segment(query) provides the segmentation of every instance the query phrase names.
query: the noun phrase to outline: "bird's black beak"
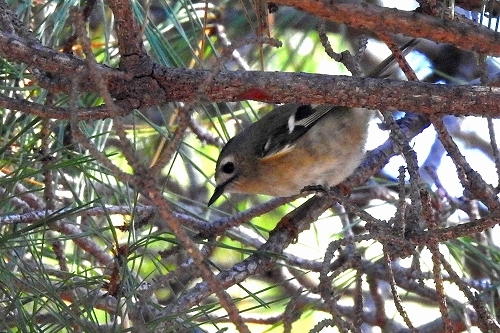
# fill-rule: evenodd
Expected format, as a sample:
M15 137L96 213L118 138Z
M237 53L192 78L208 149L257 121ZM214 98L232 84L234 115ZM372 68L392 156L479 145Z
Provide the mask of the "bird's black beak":
M209 206L215 202L224 192L228 184L234 182L238 175L236 174L231 177L232 178L227 179L224 183L217 185L212 196L208 202L207 206Z
M208 202L207 206L209 206L213 204L224 192L225 185L228 183L224 183L222 184L221 184L216 187L212 196Z

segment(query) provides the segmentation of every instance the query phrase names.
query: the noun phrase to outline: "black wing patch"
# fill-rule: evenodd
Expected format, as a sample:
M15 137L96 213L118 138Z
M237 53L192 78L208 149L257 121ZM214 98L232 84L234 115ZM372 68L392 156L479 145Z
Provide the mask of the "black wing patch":
M315 108L309 105L303 105L298 107L296 111L289 117L287 122L282 124L271 133L265 143L260 155L263 158L271 157L276 154L283 154L289 151L293 146L296 140L309 130L315 123L333 108L331 105L321 105Z

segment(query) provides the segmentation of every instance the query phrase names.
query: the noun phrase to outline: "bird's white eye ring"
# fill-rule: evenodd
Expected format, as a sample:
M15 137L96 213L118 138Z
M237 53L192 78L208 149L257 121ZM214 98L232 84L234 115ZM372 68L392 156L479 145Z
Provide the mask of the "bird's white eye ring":
M220 165L220 171L225 174L230 175L231 175L235 172L236 166L235 168L234 157L232 156L228 156L221 160Z

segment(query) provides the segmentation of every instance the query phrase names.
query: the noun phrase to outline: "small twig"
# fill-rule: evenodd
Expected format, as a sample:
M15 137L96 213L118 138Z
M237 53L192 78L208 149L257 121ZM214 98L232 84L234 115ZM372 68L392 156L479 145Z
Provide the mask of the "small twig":
M224 144L221 138L218 136L213 135L213 134L206 130L206 128L198 123L192 116L188 120L188 126L191 130L201 142L205 142L206 143L217 147L222 148Z
M104 80L100 73L98 65L92 50L91 44L86 33L82 16L77 10L73 10L72 13L73 22L76 28L77 34L81 42L83 50L86 56L86 61L92 78L97 86L107 106L109 107L110 115L113 119L114 126L121 146L121 151L127 160L134 169L138 171L143 169L137 157L134 153L135 150L128 139L126 133L123 122L119 114L119 110L116 106Z
M492 150L492 156L495 164L497 175L497 193L500 192L500 152L499 150L495 132L493 120L491 117L487 117L488 128L490 140L490 142Z
M390 50L394 58L405 75L409 81L419 81L414 71L408 63L405 58L401 50L397 44L387 34L378 32L377 35L387 46Z
M228 48L233 44L229 39L226 33L225 34L225 29L223 25L218 24L214 24L213 29L215 29L217 35L220 39L223 45L227 48ZM246 70L250 70L251 68L246 61L241 55L239 51L235 48L234 47L231 53L233 58L241 68L241 69Z
M496 198L496 194L492 187L484 181L484 179L473 169L471 167L454 142L444 125L441 117L431 116L431 120L438 134L440 140L456 166L459 179L464 188L475 198L482 200L487 207L492 211L500 211L500 204Z
M222 218L215 220L210 223L210 228L204 232L200 235L202 238L221 235L227 230L247 222L253 218L264 214L274 209L292 201L302 196L303 195L298 195L290 197L275 198L246 210L232 215L232 216L226 218Z
M392 269L392 260L389 255L391 251L384 245L384 255L386 270L388 274L389 282L390 285L394 303L398 312L402 317L404 321L407 326L413 333L417 332L416 328L413 325L407 313L404 308L400 297L397 291L396 286L397 286L396 281L394 277L394 273Z
M398 202L396 207L396 211L393 218L391 219L393 222L393 227L396 236L403 238L405 237L406 225L407 219L406 208L407 210L405 187L405 177L406 169L404 166L400 166L399 170L398 183L399 194L398 198Z
M452 267L447 261L441 253L440 255L440 261L445 269L448 273L453 281L459 288L474 308L478 316L479 316L478 325L481 330L485 332L498 332L500 328L494 319L493 319L481 300L480 298L473 294L466 284L465 284Z
M379 285L382 283L372 275L367 275L367 282L369 287L369 291L374 305L370 308L374 308L375 322L379 323L383 327L387 326L384 324L389 321L386 315L386 309L385 305L386 299L384 299L382 289Z
M335 52L331 46L327 36L324 22L317 27L320 40L328 56L329 56L334 60L338 62L343 64L349 72L351 72L353 76L361 76L362 72L360 68L356 58L351 55L349 51L344 51L340 54Z
M438 304L444 324L444 332L450 333L454 331L452 326L447 307L446 295L444 290L440 259L439 244L438 242L428 242L427 245L432 255L434 283L435 283L438 300ZM436 220L435 215L431 206L431 199L428 192L422 189L422 200L423 214L427 223L430 233L438 227Z

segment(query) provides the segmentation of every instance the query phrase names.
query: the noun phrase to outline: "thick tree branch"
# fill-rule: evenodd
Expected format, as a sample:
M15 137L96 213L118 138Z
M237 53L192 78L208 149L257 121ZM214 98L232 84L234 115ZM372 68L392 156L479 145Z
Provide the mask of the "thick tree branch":
M150 74L155 62L147 54L143 44L141 30L132 9L132 5L130 0L114 0L108 3L114 15L115 23L115 30L118 40L118 44L121 57L120 60L120 68L126 72L131 73L136 77Z
M109 1L109 5L114 15L115 29L118 39L118 44L121 56L129 56L134 54L138 56L146 54L142 41L142 35L138 33L141 30L135 19L135 16L132 10L131 0L113 0Z
M418 112L428 114L483 115L500 116L500 88L492 87L461 85L435 85L427 83L394 80L298 73L236 71L238 72L222 72L215 76L213 83L207 88L205 98L210 101L235 101L251 99L271 103L285 103L289 102L319 104L327 104L365 107L375 109L393 110L397 109ZM164 73L155 72L155 76L161 86L170 87L167 99L172 100L191 101L198 97L189 88L193 81L202 82L210 72L178 69L159 70Z
M72 113L77 113L78 120L106 119L110 117L110 111L105 105L93 108L78 108L73 110L68 108L59 107L51 105L44 105L19 99L13 99L0 95L0 107L18 111L28 114L34 115L45 118L60 119L70 119ZM121 113L119 114L124 116L129 113L128 109L120 109Z
M427 83L392 80L314 74L246 71L222 72L216 75L213 82L208 86L204 96L198 96L195 83L203 82L211 75L210 71L182 69L170 69L158 67L152 77L138 78L122 82L120 86L116 80L110 83L115 90L110 90L123 114L132 108L137 108L164 104L170 101L181 101L190 102L198 100L216 102L238 101L251 99L271 103L284 103L291 102L309 104L327 104L353 106L385 110L402 110L428 114L444 114L500 117L500 88L464 85L435 85ZM62 108L57 108L2 98L0 103L3 107L52 118L69 119L70 111ZM106 105L95 109L70 110L78 114L78 119L107 118ZM160 90L163 94L154 94ZM130 94L123 93L128 89Z
M123 48L128 52L137 51L127 63L125 72L100 65L100 72L108 86L111 95L125 114L134 108L141 108L165 104L170 101L197 101L201 99L213 102L236 101L249 99L272 103L283 103L290 102L318 104L324 103L387 110L399 109L429 114L444 113L459 115L487 115L496 117L500 115L500 96L498 88L466 86L442 86L420 83L296 73L244 72L222 72L217 74L203 96L198 96L196 87L199 82L205 82L211 73L207 71L183 69L175 69L152 65L150 57L144 54L138 37ZM426 37L452 42L459 46L479 44L494 52L500 44L496 43L499 34L485 28L477 27L470 29L470 25L451 21L445 21L424 15L399 11L366 4L356 4L339 1L327 6L326 2L312 1L298 2L290 0L286 2L314 13L321 9L333 19L367 29L374 28L378 25L388 27L397 26L400 32L403 20L413 18L418 21L428 22L422 27L446 26L447 30L442 39L436 38L439 34ZM95 85L90 84L89 72L84 61L73 56L55 51L40 44L0 31L0 56L25 63L32 68L49 73L48 79L52 78L56 92L70 93L70 84L60 79L80 75L81 92L95 91ZM2 99L2 106L41 116L63 119L68 119L70 112L63 109L49 110L44 106ZM77 110L79 119L106 118L106 106L95 109ZM455 31L465 28L472 30L474 35L471 42L463 36L464 40L454 41ZM124 21L131 19L129 10L124 10L120 1L115 1ZM420 36L424 28L415 29L415 22L407 27L409 34ZM388 23L380 20L387 20L387 16L391 18Z
M474 51L495 56L500 55L500 34L492 30L469 21L448 20L414 12L409 12L396 9L383 7L371 4L364 1L356 2L348 0L277 0L272 3L294 7L330 21L347 24L351 27L363 29L369 31L375 31L394 34L402 34L413 37L423 38L442 43L450 43L463 50Z

